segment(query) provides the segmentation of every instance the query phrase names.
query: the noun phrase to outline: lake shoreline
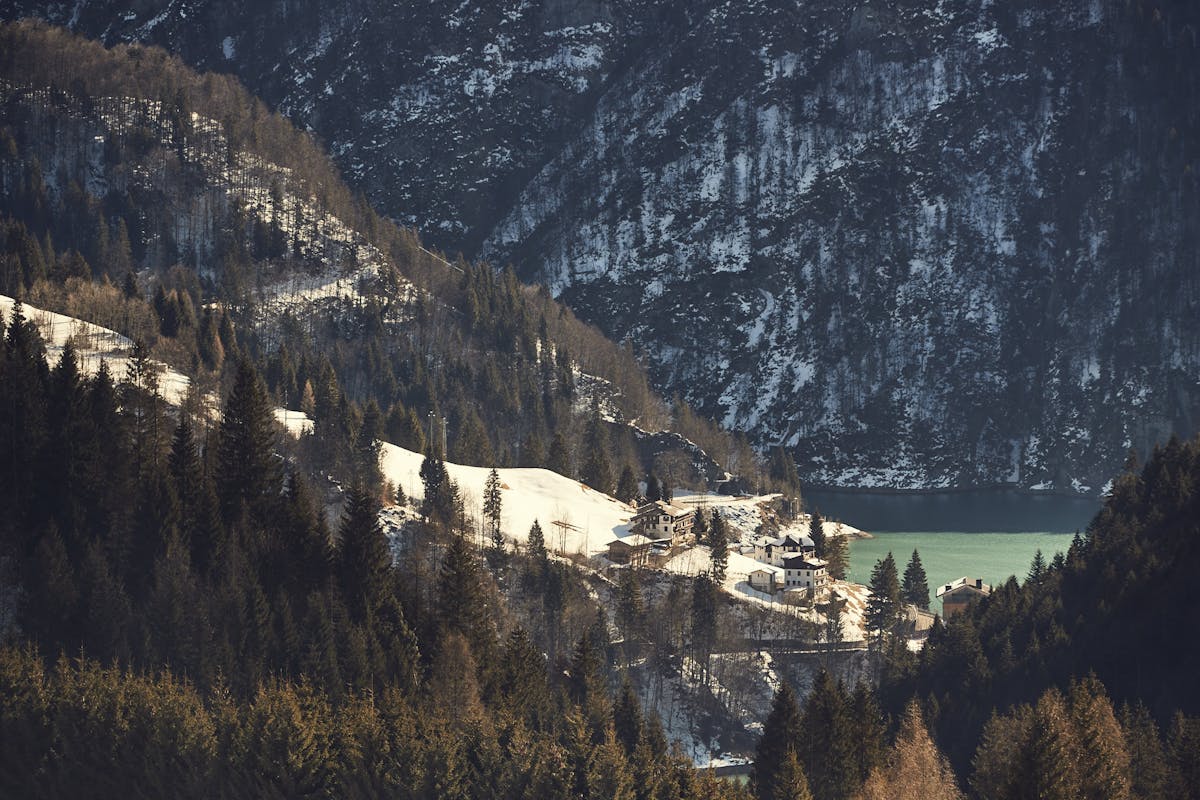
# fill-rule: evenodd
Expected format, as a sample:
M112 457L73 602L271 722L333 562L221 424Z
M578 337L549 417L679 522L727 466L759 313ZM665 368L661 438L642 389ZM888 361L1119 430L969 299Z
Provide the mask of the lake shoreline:
M1081 496L1068 496L1003 489L903 492L895 491L887 492L843 489L826 491L813 487L804 492L805 508L810 511L816 510L826 519L842 521L856 528L873 533L889 532L940 531L965 533L1014 532L1042 532L1071 533L1084 530L1101 507L1101 499Z

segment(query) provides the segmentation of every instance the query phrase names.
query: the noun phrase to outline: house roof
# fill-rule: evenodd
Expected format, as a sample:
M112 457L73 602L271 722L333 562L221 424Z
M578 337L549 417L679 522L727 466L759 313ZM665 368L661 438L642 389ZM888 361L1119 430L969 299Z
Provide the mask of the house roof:
M684 509L678 506L659 500L645 503L639 506L637 510L637 516L642 516L650 514L663 514L671 516L673 518L677 518L692 514L695 512L689 509Z
M641 534L633 534L628 536L614 540L608 543L608 547L619 546L629 547L648 546L653 545L657 540L652 539Z
M763 537L757 540L756 544L763 546L783 547L788 545L806 548L814 548L815 544L811 538L807 536L792 534L787 534L775 538Z
M982 583L982 579L971 579L965 576L953 581L940 585L936 591L936 596L940 598L945 595L958 593L961 591L985 595L990 594L992 588L990 585Z
M798 554L783 558L783 563L786 568L793 569L815 569L824 568L828 564L824 560L804 555Z

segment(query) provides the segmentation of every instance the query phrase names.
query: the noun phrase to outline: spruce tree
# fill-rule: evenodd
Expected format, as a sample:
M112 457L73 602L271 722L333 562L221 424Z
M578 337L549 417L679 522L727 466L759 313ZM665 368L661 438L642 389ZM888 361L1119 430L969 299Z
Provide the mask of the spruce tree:
M719 606L719 597L718 586L707 573L701 573L694 581L691 613L692 643L695 658L700 664L707 678L709 658L715 644L718 626L717 617Z
M818 511L814 510L810 516L809 536L814 543L815 549L815 555L819 558L826 558L826 550L827 544L824 529L823 521Z
M256 522L269 527L274 520L282 484L282 470L275 453L277 446L272 406L264 384L250 361L242 360L238 366L231 391L227 399L219 431L217 459L219 466L217 476L218 492L225 521L229 523L238 518L244 505Z
M711 551L712 575L714 581L718 586L723 585L728 567L728 538L726 525L719 511L714 511L709 536Z
M1125 735L1130 761L1129 775L1132 795L1139 798L1168 797L1174 779L1157 726L1145 705L1139 702L1136 706L1123 706L1120 723Z
M663 487L652 470L646 477L646 487L645 496L648 501L653 502L658 501L663 499Z
M775 693L770 711L763 727L763 733L759 741L750 774L750 788L753 795L760 800L775 800L777 779L789 755L793 756L801 733L801 716L795 695L788 682L783 682Z
M807 778L794 749L789 748L775 778L774 791L772 795L773 800L812 800L812 795L809 789Z
M825 545L825 554L824 558L827 562L827 570L830 577L836 580L845 580L849 563L849 558L847 536L843 535L832 535L827 538Z
M546 456L542 440L535 431L531 431L521 443L519 454L518 466L524 468L544 468L546 461Z
M1070 800L1081 797L1078 765L1075 757L1079 747L1064 699L1056 688L1044 694L1035 707L1030 732L1023 755L1020 781L1022 796L1042 798L1046 800Z
M491 630L481 583L483 577L466 538L454 534L450 539L440 565L436 590L436 610L438 622L444 630L458 632L466 636L474 654L483 659L491 652Z
M869 587L871 594L868 600L865 619L867 628L879 637L891 631L900 618L901 589L894 559L890 551L886 557L878 562L872 571Z
M1075 739L1081 745L1076 756L1079 770L1081 797L1090 800L1127 800L1131 796L1130 777L1130 758L1125 735L1118 722L1104 687L1093 674L1072 684L1069 694L1070 713L1075 730Z
M539 560L544 561L547 557L547 552L544 534L539 522L535 519L529 531L527 543L527 550L530 555Z
M353 619L358 622L364 621L380 607L389 585L389 574L392 562L388 542L378 522L378 508L374 499L365 489L354 487L348 493L339 535L338 566L342 592Z
M570 456L566 441L561 432L556 432L551 443L546 468L561 475L570 477L573 473Z
M874 690L866 681L857 684L849 697L849 709L852 731L852 737L856 744L854 750L855 780L860 783L866 780L871 771L885 762L885 738L887 731L887 723Z
M502 509L501 484L497 470L493 468L489 473L485 484L483 496L483 513L493 545L498 549L503 549L503 539L501 531L501 513Z
M591 741L595 744L603 742L606 737L610 713L606 674L607 670L607 659L597 635L596 626L590 626L584 632L576 644L567 672L567 686L569 695L579 708L589 729Z
M905 571L902 584L902 601L914 605L923 610L929 610L929 590L926 575L918 552L915 548Z
M801 715L799 742L797 750L814 796L836 800L845 800L858 788L855 734L847 695L841 683L835 682L828 672L820 670Z
M618 480L614 495L618 499L625 503L630 504L634 502L638 495L638 483L633 469L630 465L626 464L622 470Z
M590 416L584 436L584 444L587 454L581 473L581 478L584 483L592 488L604 493L611 493L613 489L613 481L608 451L609 446L606 425L600 413L598 400L593 397Z
M614 704L613 716L616 739L623 747L627 756L632 756L642 738L643 720L641 708L627 674Z
M321 587L329 574L333 558L331 538L322 512L306 481L296 472L289 476L285 499L285 517L287 522L284 537L289 584L304 596L308 592Z
M1031 564L1027 577L1028 582L1038 586L1041 583L1045 575L1047 567L1045 559L1040 548L1036 552Z

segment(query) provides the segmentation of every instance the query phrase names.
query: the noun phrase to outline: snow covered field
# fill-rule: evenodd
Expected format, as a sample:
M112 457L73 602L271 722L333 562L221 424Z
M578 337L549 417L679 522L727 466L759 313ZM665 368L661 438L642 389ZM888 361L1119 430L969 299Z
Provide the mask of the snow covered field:
M46 345L47 361L51 368L57 365L67 341L73 341L80 371L88 376L96 373L102 361L106 362L115 382L125 375L132 344L129 339L109 329L68 316L22 304L23 315L35 324ZM168 403L177 406L182 404L188 393L190 382L186 376L157 361L152 361L158 369L159 390ZM11 297L0 295L0 307L6 327L11 320L15 301Z
M546 469L513 468L499 470L502 503L501 528L509 538L524 544L534 520L539 522L544 532L547 548L564 555L580 554L590 556L605 553L609 542L628 534L633 509L612 497L594 490L577 481ZM423 487L418 474L424 455L384 442L381 462L385 478L401 486L410 498L423 500ZM481 499L489 468L458 465L446 462L447 471L462 493L468 514L481 519Z

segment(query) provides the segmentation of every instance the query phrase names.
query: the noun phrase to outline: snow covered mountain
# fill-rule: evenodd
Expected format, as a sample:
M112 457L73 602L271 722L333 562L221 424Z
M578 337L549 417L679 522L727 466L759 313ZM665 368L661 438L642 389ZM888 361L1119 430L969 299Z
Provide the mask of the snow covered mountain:
M988 0L843 4L831 0L659 3L506 0L496 3L293 3L264 6L209 0L156 0L133 7L111 2L12 4L7 16L35 14L103 38L161 43L198 67L235 72L257 93L322 136L347 174L387 213L428 230L439 244L517 264L524 276L545 281L583 316L645 351L657 382L764 444L786 443L808 482L911 488L997 484L1096 492L1129 449L1195 430L1200 403L1197 303L1197 11L1183 2L992 3Z

